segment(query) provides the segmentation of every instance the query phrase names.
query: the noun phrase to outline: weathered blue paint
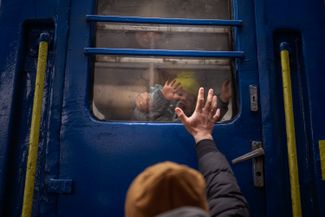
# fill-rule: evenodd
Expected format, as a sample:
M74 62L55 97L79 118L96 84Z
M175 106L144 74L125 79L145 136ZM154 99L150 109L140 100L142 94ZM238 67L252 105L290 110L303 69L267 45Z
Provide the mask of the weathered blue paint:
M84 48L84 50L85 54L90 55L122 55L145 56L165 56L188 57L207 57L230 58L239 58L244 57L244 52L242 51L212 51L190 50L175 50L153 49L125 49L121 48L117 49L111 48Z
M243 22L242 20L227 20L205 19L193 19L171 18L148 18L133 16L113 16L93 15L86 15L86 17L87 21L104 22L109 22L130 23L137 23L158 24L169 24L190 25L203 25L224 26L240 26L244 23Z
M49 193L64 194L68 194L72 193L73 185L73 180L69 179L49 179L46 184L47 184L47 192Z
M89 56L84 55L84 48L93 46L90 23L99 17L86 18L88 14L95 14L93 0L77 1L31 0L2 0L0 8L0 148L0 216L18 216L21 208L22 188L26 156L35 67L34 61L36 56L35 41L41 31L46 30L52 34L52 40L43 115L39 162L33 213L38 216L123 216L123 207L126 190L132 179L147 166L159 161L170 160L196 167L196 160L193 141L180 124L100 122L92 117L90 109L92 66ZM252 216L291 216L291 210L282 97L278 55L280 42L287 41L289 45L298 44L292 51L296 54L293 75L293 83L296 130L298 137L298 154L302 199L303 216L325 216L325 207L321 205L325 198L325 184L321 179L318 140L325 139L324 120L325 101L322 97L325 90L323 68L325 44L325 14L324 1L282 0L241 1L233 0L233 16L234 22L240 21L240 28L234 27L235 46L234 50L244 51L246 56L235 60L239 113L233 121L217 125L213 133L220 149L230 160L249 151L251 140L262 140L265 148L265 187L260 189L253 187L251 161L233 166L240 185L250 204ZM48 184L55 187L53 180L72 180L73 186L71 194L58 194L48 192ZM250 112L248 85L258 85L260 93L260 112ZM68 189L63 185L63 193Z
M26 159L26 148L28 141L27 133L29 132L30 113L31 103L30 97L33 93L32 85L35 73L35 55L37 55L37 48L33 45L38 44L35 40L28 41L27 35L31 31L37 32L44 27L38 27L42 23L46 23L51 24L46 26L51 26L55 27L55 35L52 31L54 37L51 46L49 68L55 68L55 73L47 73L46 86L46 96L47 100L45 109L47 118L42 121L41 145L40 150L40 170L38 171L35 196L34 206L36 213L42 213L47 216L55 216L56 203L57 197L53 195L41 196L45 190L44 173L50 174L55 177L58 170L59 150L58 141L61 122L62 96L62 92L64 80L64 69L69 16L69 7L70 1L59 2L53 1L26 1L23 3L19 1L2 1L0 12L0 23L1 29L0 36L1 46L0 53L1 57L0 66L1 77L0 82L1 125L0 132L0 216L19 216L21 207L22 189ZM55 57L53 53L61 53ZM42 169L46 164L46 170ZM40 36L36 33L35 38ZM42 206L43 201L47 204ZM44 158L45 154L49 157ZM42 170L42 174L38 173Z
M302 102L303 107L295 106L295 115L300 113L302 107L305 116L295 117L295 120L305 122L305 128L296 126L306 132L296 130L296 135L303 134L307 136L310 134L310 143L302 141L303 145L298 144L298 157L300 173L300 178L303 177L310 180L307 186L313 185L316 189L317 195L313 198L309 196L304 196L302 200L302 209L305 216L325 216L325 209L321 204L324 199L325 183L321 181L319 153L317 146L319 139L324 138L325 129L323 125L325 118L324 113L321 111L325 105L320 94L325 93L325 88L322 81L324 75L321 74L325 57L322 51L325 46L324 40L325 32L325 14L324 1L314 1L309 4L303 0L293 1L256 1L255 8L256 21L257 45L259 72L260 89L261 99L263 135L266 154L265 158L266 162L266 192L267 198L274 198L267 201L267 212L269 216L291 216L291 211L287 208L291 206L290 193L288 187L289 180L287 174L288 170L285 135L283 108L283 102L281 90L281 78L279 63L276 57L278 55L280 42L287 41L291 34L274 37L280 31L295 32L299 32L301 36L301 53L303 64L301 76L306 78L302 79L305 84L303 93L293 95L298 101ZM306 189L306 181L300 179L300 183L303 183L302 190ZM310 155L313 157L302 157L301 152L307 150L306 155ZM304 167L309 168L309 174L305 173ZM307 204L312 202L314 208ZM313 162L311 166L305 162ZM309 146L308 150L302 146ZM281 36L283 40L278 40Z
M124 199L128 186L135 176L146 167L154 163L163 161L170 160L196 167L197 161L193 147L194 143L181 124L164 124L104 122L98 121L92 118L89 108L89 95L91 91L90 76L91 71L87 72L88 66L87 61L89 57L81 55L83 48L87 47L91 36L79 37L89 32L89 24L80 21L82 16L93 13L90 9L91 1L89 1L89 7L72 2L70 38L74 39L69 43L63 108L61 132L61 147L60 176L71 178L74 182L74 194L65 196L60 196L58 202L58 216L68 216L67 211L71 214L85 216L89 215L106 216L107 212L114 216L123 216ZM232 123L218 125L215 130L215 137L220 144L220 148L230 160L251 150L251 140L261 140L261 134L260 115L250 111L248 85L253 84L258 84L258 78L254 29L254 19L251 15L253 8L251 4L243 3L242 7L247 9L241 17L247 24L247 28L238 30L238 45L235 50L245 50L245 58L238 61L236 77L237 77L240 106L240 113ZM257 216L264 215L265 209L264 190L253 187L251 162L246 162L233 168L239 178L240 184L248 199L253 204L252 215ZM80 207L80 202L86 198L91 198L92 200L88 207ZM229 138L228 134L237 132L239 136Z

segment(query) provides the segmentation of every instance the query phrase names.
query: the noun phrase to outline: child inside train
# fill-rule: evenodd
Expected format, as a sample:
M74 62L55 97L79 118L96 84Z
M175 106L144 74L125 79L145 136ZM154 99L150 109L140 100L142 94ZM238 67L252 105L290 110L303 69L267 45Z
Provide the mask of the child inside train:
M182 72L177 75L175 79L171 80L167 80L164 85L156 84L152 87L150 87L150 92L145 92L138 95L135 100L136 107L134 111L134 117L136 120L145 121L151 120L152 121L178 121L174 110L176 106L180 106L186 113L190 114L194 109L196 96L195 95L199 87L199 85L194 77L194 73L187 71L189 72Z
M194 109L195 105L196 95L199 85L195 77L193 72L186 71L178 74L175 79L171 80L172 81L167 80L164 85L164 86L157 84L150 88L150 92L145 92L141 93L136 97L135 102L134 119L140 121L172 121L170 122L178 121L174 109L178 106L182 108L184 112L188 115L192 113ZM220 108L222 117L227 112L228 108L228 104L230 100L231 96L231 84L229 80L227 80L222 83L221 91L218 95L219 102L218 103L218 108Z

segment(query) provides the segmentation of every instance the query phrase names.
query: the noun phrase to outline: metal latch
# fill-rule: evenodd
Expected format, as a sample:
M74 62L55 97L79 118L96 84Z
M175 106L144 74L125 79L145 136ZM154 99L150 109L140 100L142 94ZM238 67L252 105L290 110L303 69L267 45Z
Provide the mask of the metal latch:
M255 85L249 85L250 101L250 110L255 112L258 111L258 95L257 86Z
M233 165L234 164L238 163L252 159L253 167L253 174L254 186L259 187L263 187L264 185L264 160L263 158L264 154L264 150L262 146L262 142L258 141L252 141L252 151L241 156L232 160Z

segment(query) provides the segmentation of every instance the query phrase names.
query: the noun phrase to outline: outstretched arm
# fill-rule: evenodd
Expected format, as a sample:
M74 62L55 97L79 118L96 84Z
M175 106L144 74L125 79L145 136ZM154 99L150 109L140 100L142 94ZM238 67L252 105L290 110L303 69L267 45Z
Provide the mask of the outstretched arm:
M228 216L241 216L245 217L250 215L247 206L247 202L242 194L228 162L221 152L217 148L212 137L212 132L215 122L219 120L220 116L220 111L217 107L217 98L213 93L212 89L209 90L208 96L206 102L204 102L204 89L200 88L199 90L195 112L188 118L180 108L176 108L175 110L181 121L190 134L193 136L196 142L196 149L198 157L199 169L204 176L207 184L207 196L209 203L210 212L211 216L225 217Z

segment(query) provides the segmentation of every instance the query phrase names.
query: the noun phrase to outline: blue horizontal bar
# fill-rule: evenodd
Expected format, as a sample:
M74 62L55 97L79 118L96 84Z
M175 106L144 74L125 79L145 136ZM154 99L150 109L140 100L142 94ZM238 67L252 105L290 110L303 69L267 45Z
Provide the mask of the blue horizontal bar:
M191 25L205 25L226 26L241 26L243 22L241 21L243 20L229 20L207 19L196 19L174 18L155 18L157 17L149 18L145 17L129 16L113 16L93 15L86 15L86 17L87 21L96 22L109 22L130 23L136 23L157 24L170 24Z
M120 55L153 56L166 56L189 57L212 57L235 58L239 58L244 57L244 52L242 51L212 51L190 50L175 50L153 49L131 49L117 48L119 49L113 48L91 48L87 47L89 48L84 48L84 50L85 54L90 55Z

